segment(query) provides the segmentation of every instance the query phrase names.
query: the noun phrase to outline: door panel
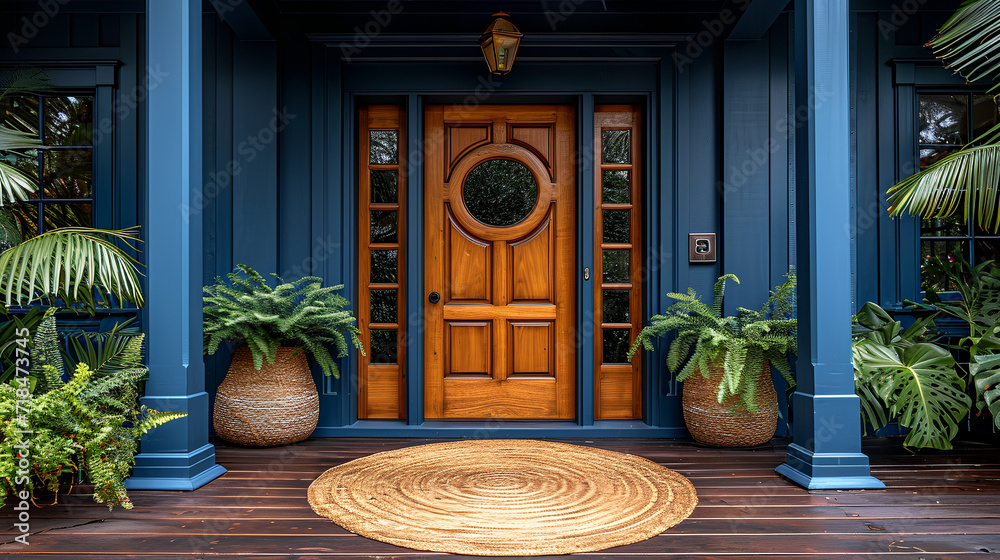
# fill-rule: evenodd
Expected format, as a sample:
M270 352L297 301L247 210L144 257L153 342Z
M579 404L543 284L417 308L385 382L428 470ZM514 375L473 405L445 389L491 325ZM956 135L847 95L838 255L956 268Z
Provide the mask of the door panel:
M478 108L430 107L426 110L425 221L425 289L440 294L440 302L425 305L425 418L481 418L572 419L575 411L575 327L574 232L575 185L573 173L573 110L567 107L493 107Z

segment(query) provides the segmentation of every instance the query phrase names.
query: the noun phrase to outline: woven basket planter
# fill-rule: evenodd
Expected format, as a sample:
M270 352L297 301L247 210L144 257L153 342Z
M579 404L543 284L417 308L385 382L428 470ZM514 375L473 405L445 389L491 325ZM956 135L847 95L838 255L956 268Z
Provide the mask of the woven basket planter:
M265 361L260 371L254 368L252 355L248 347L242 345L235 353L228 373L218 389L214 405L213 424L218 436L227 441L249 446L268 446L292 443L306 439L318 425L319 401L316 387L304 352L300 351L292 358L296 348L282 347L278 349L275 364Z
M711 363L711 375L706 379L699 370L683 382L682 401L684 419L689 432L696 441L710 445L724 447L748 447L761 445L770 441L776 430L778 411L777 395L771 378L770 363L765 362L759 378L755 401L760 411L753 414L740 407L738 396L731 396L722 403L718 403L718 387L722 373L722 367Z

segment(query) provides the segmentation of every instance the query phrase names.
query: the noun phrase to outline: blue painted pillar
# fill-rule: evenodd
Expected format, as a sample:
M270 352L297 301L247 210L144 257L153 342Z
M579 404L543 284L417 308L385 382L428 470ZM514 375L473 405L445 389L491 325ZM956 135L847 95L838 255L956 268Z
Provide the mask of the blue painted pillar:
M146 0L148 68L164 79L147 93L147 195L146 238L148 305L145 315L149 374L143 405L159 410L186 412L189 416L158 427L143 438L132 477L126 481L127 489L194 490L224 473L225 469L215 463L215 448L208 443L209 410L202 353L202 220L197 206L191 204L192 196L201 188L202 166L202 95L201 0Z
M871 476L868 458L861 451L860 402L854 392L850 331L851 304L849 214L850 113L849 100L849 0L795 0L796 119L797 269L799 280L799 355L797 367L797 390L792 399L793 441L788 448L786 462L776 469L778 473L809 489L884 488L883 484Z

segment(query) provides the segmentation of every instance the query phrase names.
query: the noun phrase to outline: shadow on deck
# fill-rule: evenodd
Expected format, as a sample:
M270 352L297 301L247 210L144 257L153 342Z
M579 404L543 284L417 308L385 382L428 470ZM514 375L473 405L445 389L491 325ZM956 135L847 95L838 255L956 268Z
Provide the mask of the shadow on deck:
M1000 555L1000 454L995 446L968 442L957 442L955 451L911 454L902 449L900 438L864 440L864 451L870 455L873 474L887 484L887 490L808 492L775 475L774 468L784 460L785 440L776 439L769 445L753 449L723 450L675 440L560 440L643 456L687 476L697 488L700 503L690 518L661 535L639 543L579 556L604 559L647 558L723 558L730 560L773 558L842 558L945 559ZM141 558L149 560L250 557L258 560L332 558L343 559L436 558L450 555L405 549L356 536L312 512L306 500L306 489L313 479L332 466L367 454L431 442L411 439L314 439L292 446L262 450L218 445L217 460L230 472L195 492L130 491L135 509L110 512L78 487L69 495L60 495L58 504L32 508L30 546L12 542L15 534L9 522L2 528L0 556L54 559L93 558ZM0 511L1 519L13 520L11 504Z

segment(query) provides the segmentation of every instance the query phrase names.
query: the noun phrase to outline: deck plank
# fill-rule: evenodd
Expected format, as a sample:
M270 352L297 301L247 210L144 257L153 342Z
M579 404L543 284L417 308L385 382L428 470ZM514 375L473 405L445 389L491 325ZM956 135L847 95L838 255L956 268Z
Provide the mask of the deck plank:
M995 446L963 441L955 451L911 454L902 449L899 437L864 441L874 474L888 484L886 490L808 492L775 475L773 468L784 460L785 441L779 439L759 448L729 450L703 447L684 441L631 439L586 441L558 440L640 455L688 476L699 492L699 506L688 520L652 539L596 553L574 555L590 559L619 560L645 558L745 560L771 558L946 560L1000 554L1000 457ZM449 556L400 548L354 535L312 512L304 496L310 483L326 469L364 455L442 440L368 439L314 439L284 448L258 449L218 445L217 460L230 472L195 492L131 491L135 509L113 511L93 502L87 486L76 486L71 494L58 496L58 503L32 508L30 547L11 542L16 533L10 525L0 527L0 555L61 559L108 556L150 560L216 557L268 560L282 558L313 559L435 558ZM11 505L0 511L0 518L11 519Z

